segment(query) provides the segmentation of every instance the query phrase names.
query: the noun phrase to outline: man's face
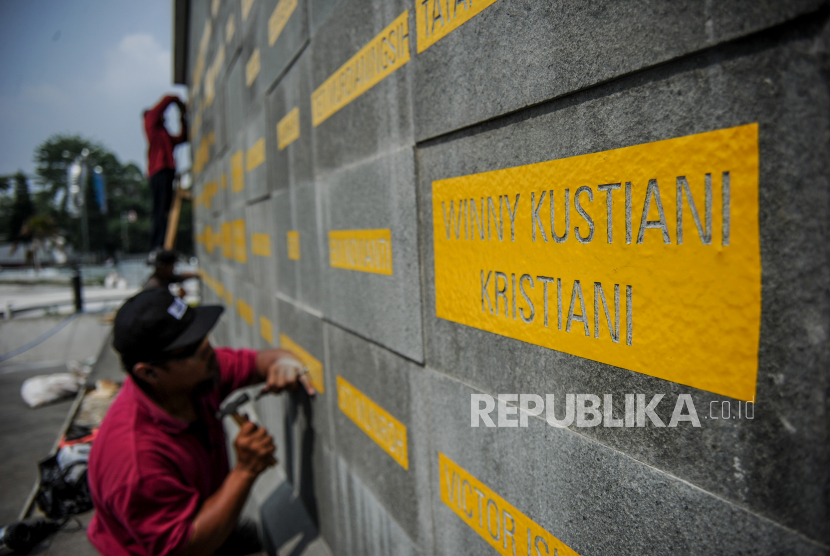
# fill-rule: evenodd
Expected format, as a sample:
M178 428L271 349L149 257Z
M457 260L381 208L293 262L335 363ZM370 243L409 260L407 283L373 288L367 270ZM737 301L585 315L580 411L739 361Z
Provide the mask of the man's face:
M158 365L161 370L157 387L170 392L199 394L215 387L219 378L219 365L215 352L206 337L192 355L179 359L169 360ZM191 349L183 348L179 353L187 353ZM176 352L171 355L175 356Z

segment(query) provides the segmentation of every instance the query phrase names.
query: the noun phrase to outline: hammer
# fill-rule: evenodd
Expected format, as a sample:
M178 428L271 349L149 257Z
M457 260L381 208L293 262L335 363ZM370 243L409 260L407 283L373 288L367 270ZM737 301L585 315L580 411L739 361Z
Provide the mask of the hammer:
M229 402L221 409L216 414L216 418L221 421L224 417L229 416L233 418L237 425L241 426L246 422L246 418L242 417L237 411L239 407L251 400L250 396L246 393L243 393L235 399ZM256 401L263 396L267 392L261 391L254 396L253 401ZM271 461L270 465L276 465L277 461L273 456L269 456Z

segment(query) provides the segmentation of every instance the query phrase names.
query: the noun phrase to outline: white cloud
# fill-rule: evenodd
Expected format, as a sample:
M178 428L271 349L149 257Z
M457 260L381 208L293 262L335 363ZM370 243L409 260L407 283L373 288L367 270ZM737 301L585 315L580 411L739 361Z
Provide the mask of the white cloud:
M106 54L106 67L102 83L105 92L115 99L123 96L132 97L145 93L153 93L168 86L171 73L170 52L164 50L150 34L132 34L124 37L116 48L109 50Z
M101 142L116 153L123 162L132 161L146 168L146 140L144 136L141 114L167 93L186 94L186 89L171 84L171 54L158 43L152 35L141 33L125 35L119 43L105 52L104 65L92 79L80 75L70 81L35 85L24 83L13 97L0 97L0 129L4 130L0 137L0 173L10 172L21 166L26 172L33 169L31 158L35 147L54 133L77 133Z

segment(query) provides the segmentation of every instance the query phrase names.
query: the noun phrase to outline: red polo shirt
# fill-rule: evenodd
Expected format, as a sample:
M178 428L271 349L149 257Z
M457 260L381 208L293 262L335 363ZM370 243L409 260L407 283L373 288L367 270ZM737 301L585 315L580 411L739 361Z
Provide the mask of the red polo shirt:
M146 112L144 119L145 132L148 140L148 176L151 177L160 170L167 169L175 170L176 166L173 152L175 146L187 140L187 130L183 120L181 134L177 136L171 136L165 126L165 111L169 105L177 101L177 97L168 94L156 106Z
M198 399L197 411L202 419L191 425L171 416L159 407L128 377L106 416L91 450L88 471L90 489L96 512L88 528L88 539L102 555L111 556L175 555L184 548L192 532L192 522L205 500L219 489L229 471L225 434L221 422L214 417L221 402L231 391L256 381L256 351L218 348L216 352L220 368L220 387Z

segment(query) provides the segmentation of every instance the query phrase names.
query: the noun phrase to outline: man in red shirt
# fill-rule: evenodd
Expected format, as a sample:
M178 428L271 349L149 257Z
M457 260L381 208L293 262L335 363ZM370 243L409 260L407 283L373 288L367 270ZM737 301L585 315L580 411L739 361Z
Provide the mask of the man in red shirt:
M173 154L175 146L187 140L186 108L182 100L173 95L167 95L153 108L144 112L144 126L149 145L148 150L148 171L153 199L153 207L151 229L151 251L159 249L163 246L166 231L168 215L172 201L172 187L176 166ZM181 133L177 136L171 136L165 126L165 111L171 104L175 104L179 107L181 122Z
M247 554L261 550L254 532L236 525L255 478L274 462L274 443L265 429L246 421L235 438L236 465L229 469L224 430L216 415L222 400L234 389L264 381L264 390L276 393L301 383L310 395L315 394L306 376L296 374L297 359L288 351L277 349L261 351L212 348L206 337L223 311L222 306L189 307L163 288L145 290L127 301L115 317L113 343L129 375L106 416L91 450L88 471L89 485L96 513L88 529L88 538L101 554L112 556Z

